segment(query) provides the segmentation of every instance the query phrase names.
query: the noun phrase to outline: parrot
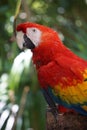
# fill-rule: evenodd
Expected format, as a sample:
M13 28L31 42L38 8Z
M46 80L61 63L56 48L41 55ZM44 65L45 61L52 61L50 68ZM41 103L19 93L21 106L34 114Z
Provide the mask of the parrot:
M35 64L37 72L38 80L40 84L43 94L47 102L52 109L52 113L56 116L58 112L57 107L56 109L56 104L58 104L63 107L68 109L73 110L83 115L87 115L87 61L77 55L67 47L64 45L59 36L58 32L51 28L40 24L29 22L23 22L25 23L18 24L16 28L17 33L16 37L17 41L17 43L20 49L27 48L31 50L33 54L32 59L34 64Z

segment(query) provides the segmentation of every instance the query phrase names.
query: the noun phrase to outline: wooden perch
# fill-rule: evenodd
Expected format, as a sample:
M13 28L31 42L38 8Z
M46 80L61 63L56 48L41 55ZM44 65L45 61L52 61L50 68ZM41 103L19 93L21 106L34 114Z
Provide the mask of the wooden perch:
M84 116L79 114L67 113L59 115L58 120L58 122L56 123L53 116L49 111L47 114L47 130L87 130L87 116Z

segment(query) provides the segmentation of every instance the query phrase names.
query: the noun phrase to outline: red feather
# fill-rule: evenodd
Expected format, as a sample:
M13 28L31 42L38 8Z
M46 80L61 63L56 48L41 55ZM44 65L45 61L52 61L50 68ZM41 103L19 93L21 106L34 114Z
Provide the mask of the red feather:
M77 56L67 48L63 45L57 33L53 30L49 28L42 25L41 25L34 23L24 23L17 26L17 31L24 31L22 32L26 33L26 29L32 27L38 28L42 33L41 40L41 44L40 42L39 46L32 50L33 54L33 61L36 66L38 72L38 76L40 83L42 87L47 87L49 85L53 87L54 86L59 84L60 85L64 87L67 86L76 85L78 83L82 82L84 79L83 74L85 70L87 67L87 61L86 61L81 58ZM76 82L73 81L76 80Z
M62 44L60 42L60 44L55 41L53 42L55 43L49 42L51 43L46 43L33 50L33 60L36 65L38 72L39 81L40 81L42 87L45 87L49 85L52 86L56 86L54 85L60 84L64 87L68 85L69 86L74 85L83 81L84 79L82 74L87 67L87 62L84 60L80 58L73 53ZM74 83L74 78L77 81L75 82Z
M40 44L34 49L32 49L33 55L33 61L36 66L38 74L38 78L40 82L41 87L44 88L48 87L49 86L53 88L54 91L56 86L62 87L61 91L62 91L64 87L67 91L66 87L67 88L68 87L76 86L80 85L78 84L83 85L85 79L84 74L86 74L87 76L87 61L77 56L70 50L63 45L57 33L53 30L49 28L38 24L32 23L24 23L17 26L17 31L22 31L25 33L26 33L26 29L32 27L38 28L41 32L42 36L41 34ZM82 89L83 90L76 90L76 96L77 100L73 99L76 104L81 103L83 100L84 105L82 104L81 104L80 108L78 105L77 106L79 112L82 110L86 110L87 108L87 102L85 106L85 102L87 99L84 98L86 97L87 85L85 84ZM73 109L72 102L73 104L72 99L70 100L67 99L65 107L66 106L68 105L67 100L71 105ZM78 91L82 91L83 95L82 96L81 101L78 100L80 96L78 92ZM64 112L67 111L64 107L60 106L59 105L59 110L64 111ZM67 98L69 94L70 98L72 96L70 92L70 95L69 92L65 97L66 98ZM61 97L61 102L64 101ZM85 112L86 111L82 111L83 115ZM82 109L80 111L79 108ZM60 96L59 94L58 96ZM57 92L58 94L58 91ZM87 113L86 114L87 116Z

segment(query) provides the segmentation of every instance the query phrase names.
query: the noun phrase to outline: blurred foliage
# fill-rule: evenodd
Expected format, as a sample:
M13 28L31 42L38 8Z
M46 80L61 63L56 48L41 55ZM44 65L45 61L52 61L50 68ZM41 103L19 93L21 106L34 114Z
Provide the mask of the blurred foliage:
M28 58L25 58L27 54L25 54L19 50L14 39L13 32L13 25L15 10L18 1L16 0L4 0L0 1L0 108L0 120L3 119L4 112L6 117L4 124L0 124L0 130L2 126L2 129L7 130L8 126L8 121L14 117L15 117L14 125L13 129L22 130L28 130L28 128L32 128L32 127L36 130L45 130L45 102L43 97L40 91L38 90L39 86L35 70L32 64ZM17 19L17 23L25 22L26 21L30 21L42 24L53 28L59 32L59 34L65 45L69 47L73 51L80 56L86 59L87 59L87 26L87 0L21 0L22 2L21 8ZM22 55L22 59L20 57L17 63L15 66L15 60ZM16 111L15 113L13 108L16 103ZM9 128L9 130L11 129L13 128Z

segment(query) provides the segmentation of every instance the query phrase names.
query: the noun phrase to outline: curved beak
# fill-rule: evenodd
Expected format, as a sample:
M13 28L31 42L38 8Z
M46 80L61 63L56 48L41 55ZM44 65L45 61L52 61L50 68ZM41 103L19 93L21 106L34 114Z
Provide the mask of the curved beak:
M24 40L23 47L25 47L29 49L34 49L35 47L34 43L30 40L30 37L29 39L25 33L24 35Z

